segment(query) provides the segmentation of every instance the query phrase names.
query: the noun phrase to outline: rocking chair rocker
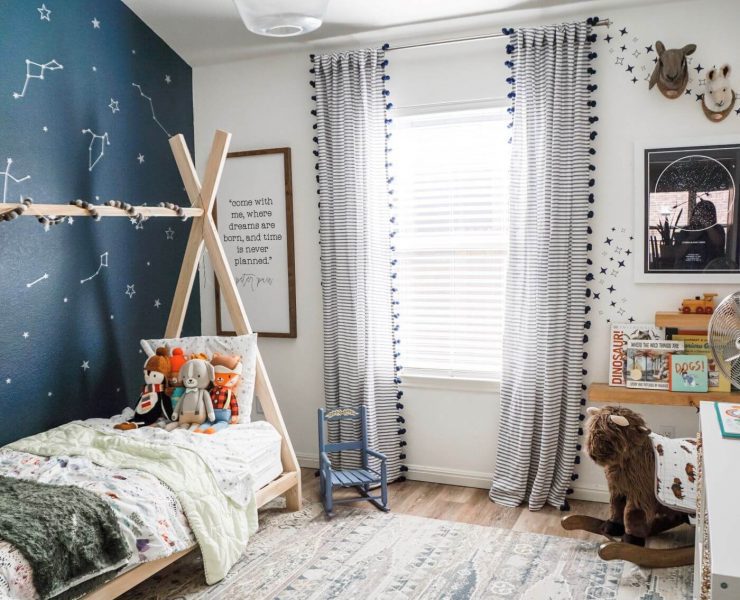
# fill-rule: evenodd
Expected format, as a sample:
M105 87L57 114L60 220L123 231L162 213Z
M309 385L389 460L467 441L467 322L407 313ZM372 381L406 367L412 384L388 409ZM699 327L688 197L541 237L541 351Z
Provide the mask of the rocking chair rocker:
M367 500L384 512L389 512L387 493L387 459L384 454L368 448L367 419L367 408L363 405L359 412L353 409L345 408L336 409L327 413L324 409L318 409L318 429L320 460L320 489L323 505L328 518L334 517L334 503L343 503ZM360 421L361 439L357 441L328 444L324 442L324 423L346 420ZM329 453L352 450L359 450L362 458L362 468L338 470L332 469ZM333 490L338 487L355 488L361 496L339 499L333 499ZM369 456L380 460L380 472L369 467ZM370 496L370 487L380 484L381 496Z

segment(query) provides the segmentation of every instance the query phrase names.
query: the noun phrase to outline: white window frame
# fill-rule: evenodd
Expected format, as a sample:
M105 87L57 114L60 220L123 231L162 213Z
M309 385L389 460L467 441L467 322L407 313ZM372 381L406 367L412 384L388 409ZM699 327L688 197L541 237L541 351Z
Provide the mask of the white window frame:
M501 381L497 379L477 378L470 376L435 374L418 372L407 372L405 370L401 372L401 388L408 388L446 390L480 392L489 392L500 393ZM394 116L402 117L483 109L508 108L511 104L510 100L504 97L498 98L487 98L464 101L454 101L408 106L401 106L394 108Z

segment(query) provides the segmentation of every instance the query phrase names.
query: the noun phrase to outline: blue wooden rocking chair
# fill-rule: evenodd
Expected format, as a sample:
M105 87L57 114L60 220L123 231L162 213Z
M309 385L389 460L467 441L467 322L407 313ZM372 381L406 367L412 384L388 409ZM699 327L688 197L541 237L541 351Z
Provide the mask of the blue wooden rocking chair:
M368 448L367 419L367 408L363 405L359 411L348 408L339 408L326 413L324 409L318 409L318 419L320 462L320 487L322 500L326 514L330 518L334 516L333 509L335 503L343 503L367 500L383 512L388 512L387 481L387 460L386 455ZM324 423L344 420L360 420L362 439L357 441L327 444L324 438ZM329 453L359 449L362 457L362 468L339 470L332 469ZM334 500L332 491L338 487L348 488L355 487L361 496ZM369 467L369 457L374 457L380 460L380 473ZM370 496L370 487L380 484L381 496Z

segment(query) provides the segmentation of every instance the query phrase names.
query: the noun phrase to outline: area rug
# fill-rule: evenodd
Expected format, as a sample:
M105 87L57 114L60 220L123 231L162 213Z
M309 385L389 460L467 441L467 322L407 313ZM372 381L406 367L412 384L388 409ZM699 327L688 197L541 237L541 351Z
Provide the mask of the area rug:
M297 599L328 600L488 599L565 600L616 599L621 600L691 600L692 567L644 571L620 561L603 562L596 554L598 544L566 538L362 509L342 509L332 521L326 520L320 504L310 504L297 513L261 512L260 530L250 542L245 558L234 567L226 579L213 587L205 586L199 553L188 556L123 596L126 600L159 599L293 600Z

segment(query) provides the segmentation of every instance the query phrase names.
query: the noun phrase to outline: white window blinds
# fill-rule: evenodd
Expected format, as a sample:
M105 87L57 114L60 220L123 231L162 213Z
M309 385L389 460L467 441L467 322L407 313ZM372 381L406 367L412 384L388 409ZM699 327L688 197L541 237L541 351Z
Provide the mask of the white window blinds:
M509 116L504 108L482 109L395 117L394 122L393 155L396 197L398 278L401 363L405 374L492 380L500 380L507 237L507 189L509 162Z

